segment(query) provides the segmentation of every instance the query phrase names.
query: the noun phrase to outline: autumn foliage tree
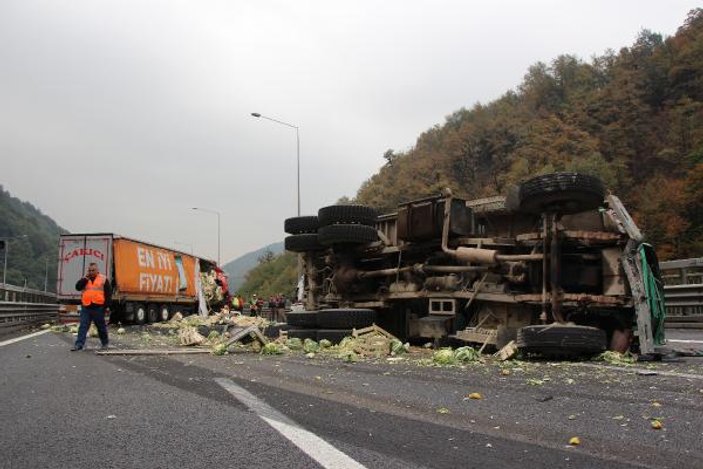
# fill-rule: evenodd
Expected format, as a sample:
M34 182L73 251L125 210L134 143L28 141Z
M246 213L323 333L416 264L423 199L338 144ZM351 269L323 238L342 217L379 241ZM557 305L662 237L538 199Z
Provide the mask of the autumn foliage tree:
M622 197L662 258L703 256L703 8L692 11L674 36L666 38L644 29L632 46L606 53L587 62L571 55L561 55L549 63L538 63L529 68L521 84L493 102L460 109L447 117L444 123L421 133L413 147L405 152L389 151L383 155L387 163L359 189L355 201L390 210L403 201L436 193L448 186L457 194L473 198L505 193L509 186L534 175L554 171L577 171L600 176L613 192Z

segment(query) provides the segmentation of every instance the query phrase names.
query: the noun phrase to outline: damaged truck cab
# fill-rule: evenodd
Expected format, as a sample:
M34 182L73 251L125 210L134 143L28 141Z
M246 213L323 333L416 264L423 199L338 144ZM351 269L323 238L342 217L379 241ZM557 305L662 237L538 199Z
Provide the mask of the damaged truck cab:
M663 325L662 297L656 258L618 198L606 192L599 178L577 173L556 173L533 177L506 195L469 201L456 197L448 190L438 196L402 203L394 213L378 215L369 206L339 205L321 208L317 217L298 217L286 220L286 249L301 253L304 267L304 302L306 311L347 310L355 316L363 309L380 326L403 338L450 339L499 348L514 340L524 352L551 355L593 354L609 349L622 352L631 349L650 354Z

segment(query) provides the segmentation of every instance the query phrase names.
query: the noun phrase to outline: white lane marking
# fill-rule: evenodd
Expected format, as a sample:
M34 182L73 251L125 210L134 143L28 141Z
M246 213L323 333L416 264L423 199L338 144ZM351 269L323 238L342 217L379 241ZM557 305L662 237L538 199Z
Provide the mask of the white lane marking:
M0 342L0 347L8 345L27 339L41 335L46 333L50 331L47 329L48 330L44 330L37 332L33 333L23 336L12 339L6 341Z
M667 339L667 343L671 342L674 343L697 344L703 344L703 340L697 340L677 339Z
M227 378L215 378L216 382L251 410L255 412L258 416L322 466L326 468L343 469L365 469L365 467L313 433L304 429L288 418Z

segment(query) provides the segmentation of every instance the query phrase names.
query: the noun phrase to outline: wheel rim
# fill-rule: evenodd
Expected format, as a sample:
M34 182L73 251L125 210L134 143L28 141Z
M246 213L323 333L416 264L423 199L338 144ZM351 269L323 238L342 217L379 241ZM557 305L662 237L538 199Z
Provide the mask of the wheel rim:
M164 306L161 310L161 320L163 321L167 321L169 318L169 312L168 308Z
M139 307L137 310L135 315L138 322L142 322L146 320L146 311L143 307Z

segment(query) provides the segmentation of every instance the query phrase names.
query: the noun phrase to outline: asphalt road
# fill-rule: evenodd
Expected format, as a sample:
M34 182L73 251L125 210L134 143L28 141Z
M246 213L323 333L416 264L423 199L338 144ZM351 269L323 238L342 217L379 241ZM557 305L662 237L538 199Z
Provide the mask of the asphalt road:
M587 363L511 363L504 372L495 364L450 368L424 367L406 360L395 361L379 360L351 364L319 356L311 360L299 355L264 357L255 354L158 356L99 356L89 351L69 352L71 336L49 333L0 347L0 428L1 468L66 467L208 467L320 467L320 450L326 443L342 462L327 467L446 467L516 468L535 467L648 467L703 468L703 359L688 359L681 363L649 365L648 374ZM223 386L226 381L256 399L256 403L244 402ZM297 446L279 428L289 428L309 444ZM652 429L650 421L657 416L664 424L661 430ZM581 446L571 448L567 443L572 436L580 437ZM480 401L465 398L472 391L482 394Z

